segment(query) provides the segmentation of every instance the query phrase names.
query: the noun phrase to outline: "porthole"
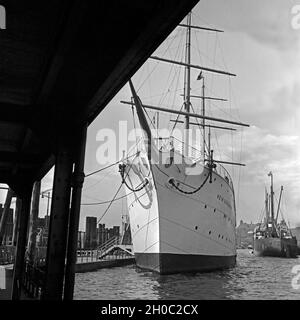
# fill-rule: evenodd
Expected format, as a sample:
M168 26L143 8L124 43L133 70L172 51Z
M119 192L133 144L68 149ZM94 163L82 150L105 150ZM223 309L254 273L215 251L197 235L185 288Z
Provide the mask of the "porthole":
M211 234L211 231L209 231L209 234Z
M204 207L206 210L207 206L207 205L205 205Z
M216 212L216 209L214 209L214 212Z
M195 230L199 229L198 228L198 226L195 226Z
M220 239L220 234L218 236Z

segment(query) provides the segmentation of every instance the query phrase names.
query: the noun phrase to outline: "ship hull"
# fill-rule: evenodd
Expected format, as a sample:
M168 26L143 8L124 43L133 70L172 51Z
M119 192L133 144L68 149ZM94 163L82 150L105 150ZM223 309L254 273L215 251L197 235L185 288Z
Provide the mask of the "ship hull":
M254 254L258 256L269 256L276 257L293 258L297 258L297 243L294 238L290 239L270 238L262 238L260 239L255 239L254 242Z
M208 167L198 164L198 173L186 174L186 163L181 163L168 165L162 164L150 165L145 154L140 154L133 162L127 165L128 180L132 187L141 185L146 176L149 182L144 189L137 192L132 192L127 189L127 199L133 246L136 259L136 265L141 268L164 274L187 272L204 272L231 267L235 265L236 259L235 234L235 213L234 192L225 179L213 171L211 184L207 178L209 171ZM198 191L192 194L186 194L181 191L189 191L194 190L204 183L203 187ZM178 182L180 191L170 184L170 178Z
M154 271L160 274L188 273L193 272L206 272L234 267L236 263L236 256L223 256L209 255L191 254L193 255L185 254L157 253L135 253L136 262L137 266L142 269Z

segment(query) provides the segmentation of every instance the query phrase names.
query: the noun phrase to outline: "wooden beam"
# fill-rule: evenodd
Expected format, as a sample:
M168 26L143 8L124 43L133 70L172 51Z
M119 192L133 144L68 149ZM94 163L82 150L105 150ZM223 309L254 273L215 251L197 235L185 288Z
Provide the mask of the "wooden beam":
M69 211L71 188L71 179L73 164L70 152L64 145L60 144L58 147L58 151L56 157L54 176L52 199L51 206L50 223L48 237L48 242L46 262L46 269L45 284L43 289L42 298L44 300L62 300L65 270L65 266L67 246L68 226Z
M32 197L32 201L30 219L30 224L28 242L28 255L29 263L32 264L34 263L34 256L36 247L37 227L37 221L39 213L40 192L41 188L41 181L36 181L34 184Z
M81 198L82 188L84 180L84 165L86 144L87 134L87 127L86 125L78 130L79 136L77 139L77 148L75 156L75 167L72 182L73 186L72 191L72 198L69 219L68 245L65 277L64 298L66 300L72 300L73 298L75 278L75 268L77 257L78 235L79 224L81 203Z
M94 96L90 101L86 109L84 118L88 117L88 123L92 122L102 110L110 101L120 89L124 86L125 82L132 77L135 73L145 62L149 57L190 11L198 2L198 0L166 0L162 1L157 1L156 8L153 8L153 12L156 12L146 23L138 36L125 53L110 74L100 86ZM137 12L143 5L139 4L136 10ZM148 6L151 6L149 1Z
M18 234L16 250L16 255L14 267L13 282L12 296L12 300L19 300L21 293L22 277L25 264L25 260L26 240L27 236L28 224L30 212L30 205L31 199L32 185L27 185L25 189L26 191L22 193L21 197L22 201L21 210L18 225Z
M7 192L6 199L4 205L0 222L0 247L2 244L6 228L8 215L9 215L9 211L11 203L12 198L14 195L14 193L12 189L10 187Z

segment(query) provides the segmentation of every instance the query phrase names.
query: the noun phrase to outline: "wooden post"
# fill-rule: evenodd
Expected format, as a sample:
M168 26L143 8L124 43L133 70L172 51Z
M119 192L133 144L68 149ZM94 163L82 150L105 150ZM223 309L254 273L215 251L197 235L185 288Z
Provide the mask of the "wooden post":
M46 264L46 273L45 282L42 295L42 300L62 300L63 287L64 281L67 238L68 223L71 187L71 179L73 162L68 148L61 145L58 149L56 156L53 189L51 206L50 223L48 236L48 240Z
M14 194L13 190L10 187L7 192L7 194L5 202L4 207L1 218L0 225L0 247L2 244L5 233L6 226L6 222L8 217L10 207L12 198Z
M22 203L21 199L18 197L17 196L16 201L15 211L14 218L13 236L13 238L12 243L15 248L17 243L18 229L18 223L20 215Z
M26 246L26 241L30 211L31 194L32 190L32 184L26 188L28 189L20 196L22 201L20 215L19 214L18 232L15 263L14 266L13 283L12 296L12 300L20 300L21 288L22 276L24 268L24 262Z
M32 263L33 265L36 246L37 227L37 223L39 211L40 192L41 190L41 181L36 181L34 184L32 198L31 212L30 221L29 237L28 242L28 258L31 265Z
M84 180L84 168L85 152L86 144L87 126L84 125L81 130L79 139L78 140L78 148L75 155L75 165L73 177L73 181L72 200L70 212L69 225L68 249L67 254L66 274L65 278L64 299L67 300L72 300L73 298L74 287L75 277L75 267L77 255L78 239L78 234L80 214L81 198L82 188Z

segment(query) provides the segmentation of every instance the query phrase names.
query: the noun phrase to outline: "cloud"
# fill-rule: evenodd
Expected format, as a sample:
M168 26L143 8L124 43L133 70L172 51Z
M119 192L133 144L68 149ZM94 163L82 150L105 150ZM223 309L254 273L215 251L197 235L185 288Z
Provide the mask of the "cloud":
M299 39L300 35L298 31L293 29L291 25L292 15L291 10L295 3L294 1L290 0L287 1L277 0L251 1L247 0L223 0L223 2L218 0L219 6L224 9L219 11L217 15L223 15L222 23L226 29L247 34L256 41L280 51L295 51L299 46Z
M244 186L251 185L256 185L261 193L264 186L269 186L269 179L267 175L269 171L273 172L274 178L275 190L280 188L283 184L285 197L288 205L287 206L289 210L288 214L289 218L294 224L299 222L300 202L299 196L300 192L300 137L291 135L278 135L268 132L268 130L255 127L251 127L244 132L244 148L241 155L243 160L247 166L243 172L243 182ZM253 201L256 197L254 194L249 196Z

